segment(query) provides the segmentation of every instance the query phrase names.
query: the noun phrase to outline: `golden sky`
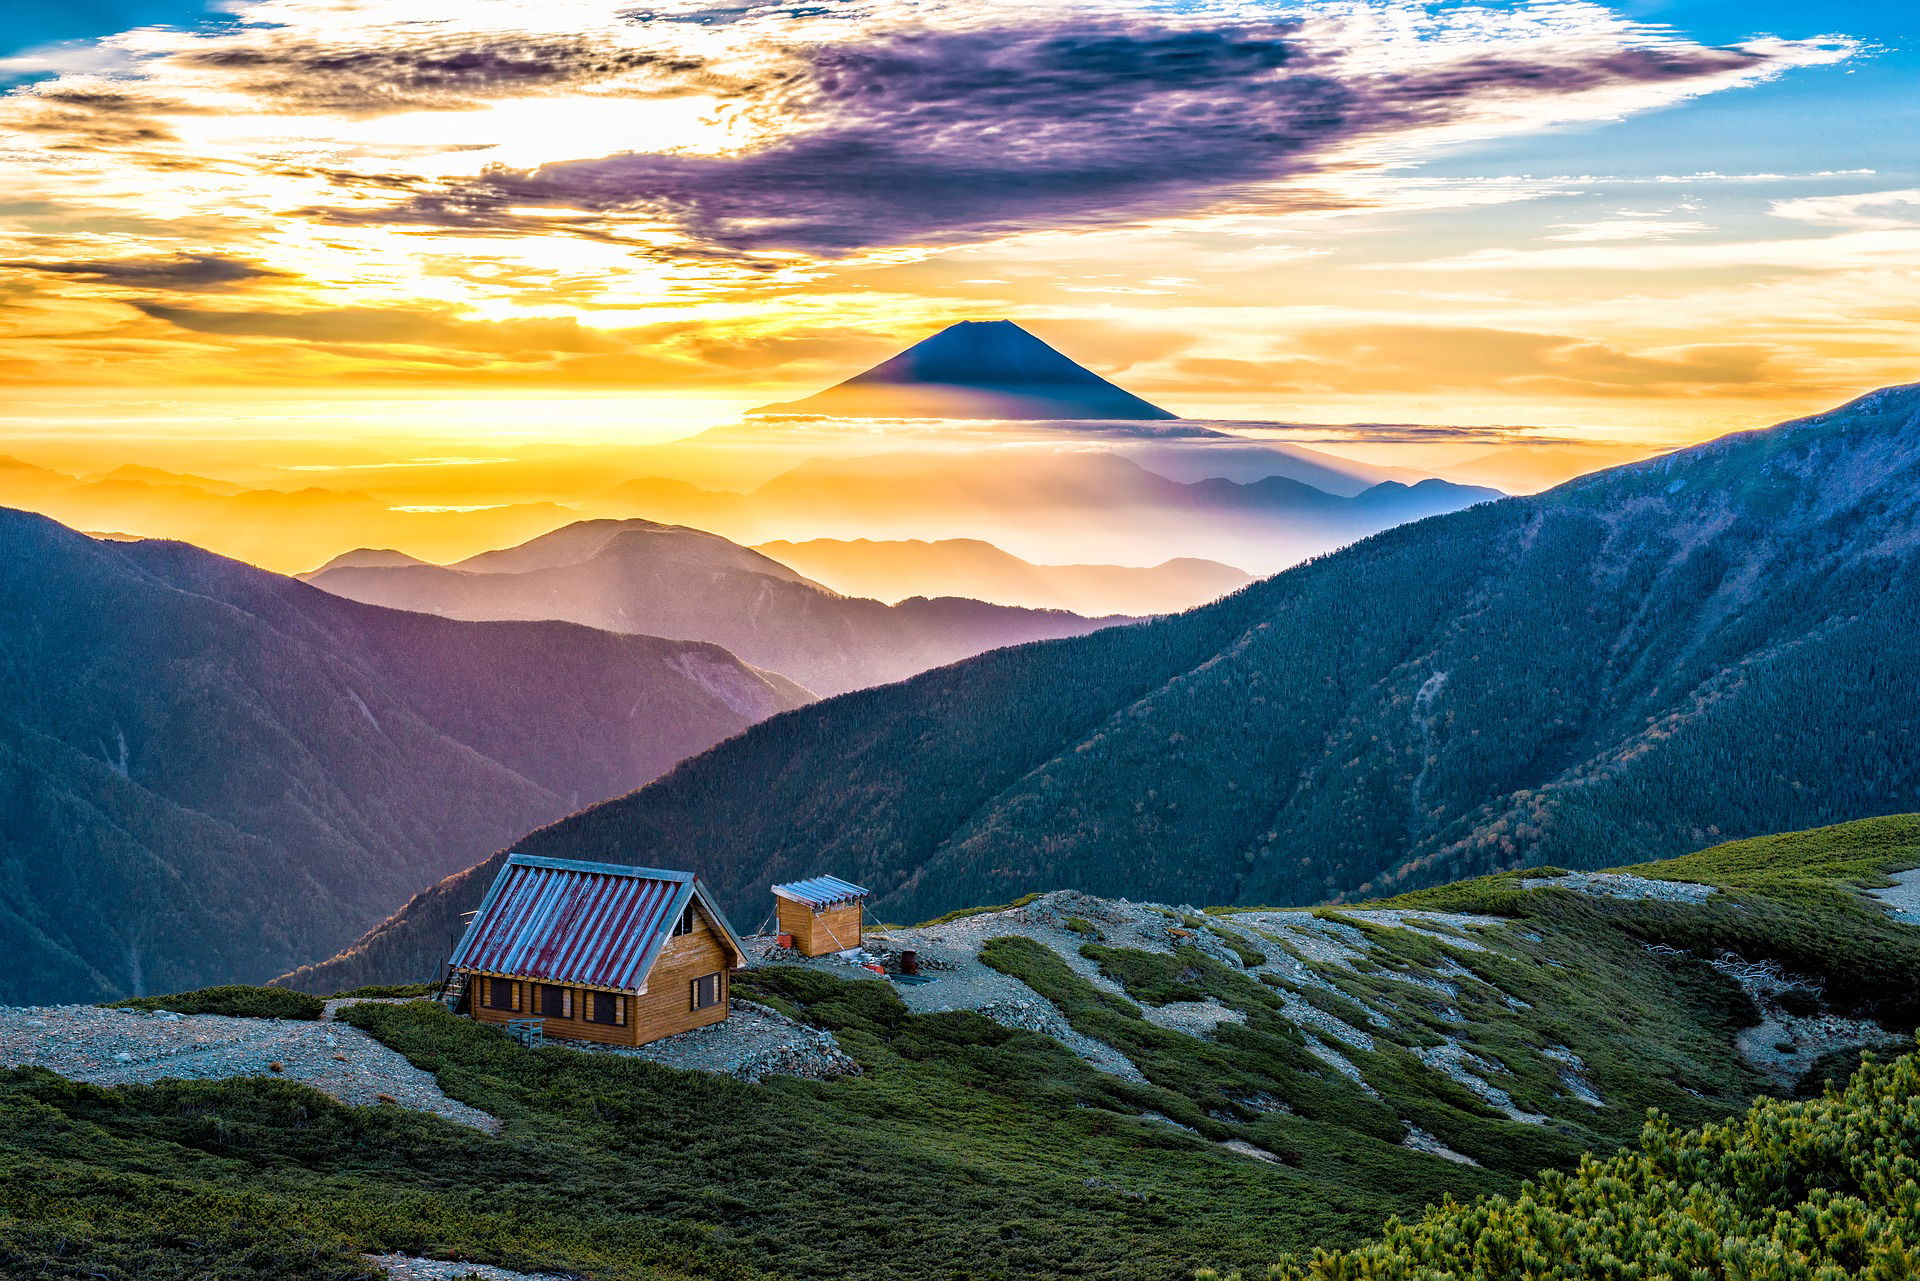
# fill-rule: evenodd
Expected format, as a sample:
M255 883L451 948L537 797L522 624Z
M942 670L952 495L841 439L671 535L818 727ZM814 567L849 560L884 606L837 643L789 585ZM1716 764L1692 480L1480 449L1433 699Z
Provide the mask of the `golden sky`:
M833 0L807 7L614 0L244 0L13 51L0 110L0 377L10 402L0 441L93 431L108 439L605 439L654 437L836 380L953 320L1012 317L1141 395L1194 417L1338 423L1548 425L1554 438L1675 444L1821 407L1877 385L1912 380L1920 209L1911 117L1886 119L1877 104L1911 69L1879 31L1848 31L1846 7L1754 5L1750 29L1715 5L1555 3L1012 3L1001 0Z

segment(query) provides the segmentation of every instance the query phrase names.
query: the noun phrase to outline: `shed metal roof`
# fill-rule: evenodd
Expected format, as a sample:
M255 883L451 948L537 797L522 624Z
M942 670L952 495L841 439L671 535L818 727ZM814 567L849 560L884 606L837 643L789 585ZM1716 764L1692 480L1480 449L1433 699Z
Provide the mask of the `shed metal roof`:
M624 991L644 991L647 975L681 914L697 899L732 949L736 964L744 962L744 950L732 928L690 872L535 857L511 853L455 949L451 964L462 969Z
M868 890L833 876L824 875L790 883L775 885L771 889L775 895L816 907L830 906L862 899L869 894Z

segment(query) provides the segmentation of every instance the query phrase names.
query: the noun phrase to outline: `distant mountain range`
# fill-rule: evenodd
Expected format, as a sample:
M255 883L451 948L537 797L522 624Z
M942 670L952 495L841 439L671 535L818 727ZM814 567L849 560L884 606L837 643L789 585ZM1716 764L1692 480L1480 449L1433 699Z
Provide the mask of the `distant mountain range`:
M472 862L520 831L639 784L767 715L808 701L805 691L712 645L616 635L564 623L464 623L367 606L175 542L98 542L40 516L0 509L0 925L0 1004L92 1000L268 976L344 945L424 884Z
M1399 523L1501 497L1499 492L1430 478L1411 485L1393 481L1374 483L1348 498L1282 475L1242 483L1217 477L1185 482L1170 479L1102 447L1081 449L960 448L903 450L810 459L746 494L708 491L676 481L632 480L607 491L602 501L753 542L867 538L882 540L980 538L1022 557L1049 549L1063 555L1159 562L1170 552L1269 572Z
M955 595L1012 605L1063 608L1088 615L1174 613L1217 598L1252 582L1252 576L1231 566L1207 560L1180 557L1148 568L1105 565L1038 565L1019 559L984 541L972 539L882 541L817 539L805 542L761 543L758 550L841 592L895 601L918 594Z
M818 694L833 694L892 681L993 648L1044 638L1079 635L1122 619L1087 619L1061 610L1022 609L973 600L912 598L895 605L841 595L757 551L700 530L640 520L578 522L514 548L481 554L450 566L429 565L391 552L352 551L305 578L328 592L365 602L465 619L559 618L613 631L712 641L750 662L788 676Z
M874 912L900 920L1058 886L1144 899L1280 904L1338 899L1520 865L1607 866L1684 851L1716 839L1911 809L1920 785L1913 691L1920 680L1920 386L1880 391L1828 414L1599 473L1532 498L1509 499L1392 530L1187 614L1071 640L1000 651L904 683L780 715L640 790L527 836L515 847L531 853L698 867L731 910L757 911L767 882L827 871L875 888ZM453 912L470 905L491 872L488 864L422 895L328 977L430 970Z
M331 473L332 487L300 482L296 488L252 488L190 474L132 465L82 477L0 455L0 506L37 511L73 528L179 539L261 566L289 570L304 568L356 538L402 544L424 555L465 555L477 548L532 537L578 516L573 509L546 499L421 502L367 492L354 483L371 479L368 472Z
M1137 397L1084 367L1009 320L957 322L878 365L813 396L794 402L760 407L758 414L824 415L833 417L1034 420L1172 420L1179 416Z

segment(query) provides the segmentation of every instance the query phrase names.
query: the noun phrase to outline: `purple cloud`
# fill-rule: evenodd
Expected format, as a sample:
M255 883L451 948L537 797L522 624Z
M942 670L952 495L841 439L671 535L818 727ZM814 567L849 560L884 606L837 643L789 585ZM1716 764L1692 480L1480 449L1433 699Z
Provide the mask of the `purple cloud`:
M1337 147L1467 120L1487 102L1706 80L1765 69L1773 54L1675 43L1628 45L1573 41L1557 56L1472 56L1407 72L1355 72L1313 46L1300 25L1237 21L1172 25L1083 16L1018 27L896 32L867 40L788 50L781 71L741 90L744 117L768 140L737 154L627 153L518 170L496 169L445 190L421 192L384 211L330 211L341 220L422 224L479 234L554 230L556 219L517 213L532 206L583 211L567 225L585 232L647 221L675 227L698 247L732 253L794 249L829 256L888 246L956 243L1030 230L1181 214L1232 203L1276 182L1324 170ZM1289 198L1317 206L1327 197L1300 194ZM1258 198L1270 208L1282 199L1264 190Z
M619 82L618 92L671 95L725 88L716 78L704 74L705 60L695 56L635 49L598 34L547 35L489 32L423 35L405 44L357 46L289 37L261 43L215 43L177 55L179 66L225 72L234 88L291 109L369 116L409 110L465 110L487 100Z

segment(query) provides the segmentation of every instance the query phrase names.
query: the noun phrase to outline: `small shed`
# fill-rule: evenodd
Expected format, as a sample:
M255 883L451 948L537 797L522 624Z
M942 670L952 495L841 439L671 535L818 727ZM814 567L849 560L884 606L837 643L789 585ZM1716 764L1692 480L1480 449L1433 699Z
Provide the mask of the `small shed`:
M544 1036L636 1046L726 1019L730 1006L729 973L747 964L743 944L696 877L688 872L538 857L511 853L455 948L449 967L465 981L472 1017L490 1024L542 1019Z
M775 896L779 932L793 937L795 950L809 957L861 947L863 909L868 890L835 877L825 875L771 887Z

